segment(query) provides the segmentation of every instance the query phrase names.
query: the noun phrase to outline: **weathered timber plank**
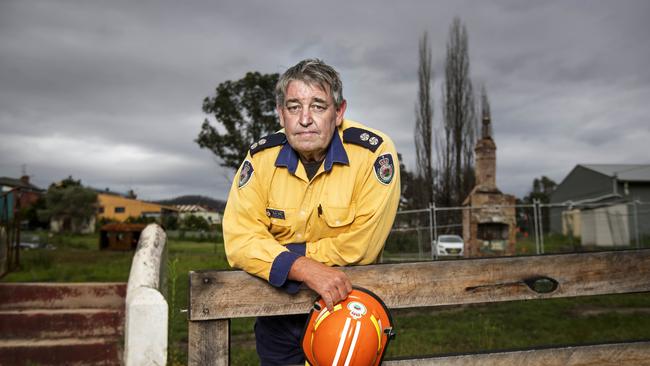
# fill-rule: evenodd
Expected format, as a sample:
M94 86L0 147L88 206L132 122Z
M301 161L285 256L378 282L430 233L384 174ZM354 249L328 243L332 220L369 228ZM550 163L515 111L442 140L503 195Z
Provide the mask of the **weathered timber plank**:
M462 355L404 360L383 361L383 365L392 366L421 366L425 365L436 366L518 366L522 365L531 366L617 366L625 365L630 366L650 365L650 342L635 342L631 343L622 343L586 346L528 350L520 351Z
M389 308L402 308L565 297L650 291L650 249L638 250L534 256L477 259L397 264L387 264L341 268L350 278L353 284L370 289L380 296ZM190 320L201 320L304 313L308 312L316 296L314 292L306 288L291 296L272 287L264 281L240 271L201 271L190 273ZM536 293L521 281L538 276L544 276L556 280L559 285L555 291L545 294Z
M126 283L107 282L109 283L0 283L0 309L5 310L32 309L38 308L43 309L100 308L124 309L127 285Z
M210 320L208 321L196 322L190 321L188 328L188 366L229 366L229 349L230 347L229 320Z

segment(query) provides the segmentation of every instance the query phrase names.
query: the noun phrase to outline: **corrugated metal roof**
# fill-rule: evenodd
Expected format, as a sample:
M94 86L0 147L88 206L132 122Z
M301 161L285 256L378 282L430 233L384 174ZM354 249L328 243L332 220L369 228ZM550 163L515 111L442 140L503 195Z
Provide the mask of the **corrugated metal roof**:
M610 177L614 177L615 174L619 181L650 181L650 164L582 164L580 165L586 168L592 170Z
M197 205L175 205L175 206L179 211L184 212L207 212L209 211L205 208L201 206Z

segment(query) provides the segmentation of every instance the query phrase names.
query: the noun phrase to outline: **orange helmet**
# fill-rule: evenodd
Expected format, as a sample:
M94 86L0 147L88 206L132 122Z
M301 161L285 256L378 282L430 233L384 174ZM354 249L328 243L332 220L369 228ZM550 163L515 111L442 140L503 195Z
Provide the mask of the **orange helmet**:
M309 364L315 366L375 366L380 364L389 340L394 337L392 318L387 308L380 298L369 290L355 287L346 299L335 305L331 312L327 309L323 300L319 298L310 313L302 339L302 347Z

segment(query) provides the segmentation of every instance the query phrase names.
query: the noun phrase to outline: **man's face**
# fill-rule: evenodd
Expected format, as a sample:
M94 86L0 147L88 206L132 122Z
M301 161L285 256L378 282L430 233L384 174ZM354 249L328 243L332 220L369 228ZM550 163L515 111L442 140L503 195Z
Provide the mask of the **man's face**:
M341 125L346 104L344 100L337 111L332 96L318 85L312 85L296 80L289 82L286 91L284 105L278 107L281 126L285 128L287 139L292 148L297 151L302 159L308 161L318 161L323 159L336 127Z

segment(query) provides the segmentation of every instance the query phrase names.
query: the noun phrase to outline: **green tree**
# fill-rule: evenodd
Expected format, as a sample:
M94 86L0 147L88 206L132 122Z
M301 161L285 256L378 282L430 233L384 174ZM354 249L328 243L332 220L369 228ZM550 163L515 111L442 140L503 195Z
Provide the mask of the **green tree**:
M557 188L557 183L551 179L543 175L542 177L533 179L532 188L528 195L524 197L524 202L530 204L537 200L542 204L546 204L550 203L550 195ZM548 232L550 228L550 211L549 207L541 206L542 228L544 232Z
M161 224L165 229L166 230L177 230L178 228L179 223L178 216L176 215L164 215L161 220Z
M208 221L204 218L199 216L192 215L188 215L183 218L181 225L184 229L193 230L206 230L206 231L210 229L210 225Z
M73 176L68 176L68 177L56 183L52 183L49 188L56 187L61 188L65 188L73 186L80 187L82 186L81 181L82 180L76 180L71 177Z
M203 122L200 133L195 141L200 147L211 151L222 160L221 166L228 167L236 170L244 159L251 144L262 136L272 133L281 128L276 112L274 89L278 80L279 74L261 74L257 72L248 72L243 79L235 81L226 81L218 85L214 96L206 97L203 101L203 112L214 117L218 127L213 126L207 118Z
M94 216L96 212L97 204L97 193L93 190L82 186L81 181L73 179L69 177L56 184L51 184L44 196L45 200L45 208L38 211L39 219L50 221L51 219L62 220L63 224L63 229L67 231L80 232L84 225L87 225Z
M50 223L42 219L38 215L39 210L45 209L45 205L46 203L44 197L39 197L36 202L27 208L21 209L20 217L27 221L29 230L40 229L46 229Z
M148 224L157 222L156 218L154 217L140 216L137 217L131 216L124 221L125 223L136 224Z
M545 176L541 176L543 177L533 179L532 188L528 195L524 198L524 202L528 203L532 203L536 199L540 200L540 202L545 204L550 202L550 196L557 186L557 183L553 180Z

